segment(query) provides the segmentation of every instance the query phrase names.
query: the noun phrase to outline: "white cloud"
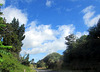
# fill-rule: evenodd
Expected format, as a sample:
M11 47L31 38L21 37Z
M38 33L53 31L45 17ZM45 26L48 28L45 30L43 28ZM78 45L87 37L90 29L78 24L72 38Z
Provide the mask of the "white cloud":
M82 10L83 13L85 13L93 11L94 7L95 6L90 5L92 6L89 6Z
M54 3L50 0L46 0L46 5L47 7L51 7L52 3Z
M0 0L1 5L2 4L5 4L5 0Z
M96 12L95 11L94 9L95 7L91 5L92 6L89 6L82 10L82 11L85 15L83 17L84 20L86 25L89 27L91 27L97 24L98 21L100 17L100 14L99 14L95 16L94 16Z
M37 25L37 21L32 21L34 22L31 22L29 26L31 27L27 28L26 32L25 33L26 36L23 42L24 43L23 50L20 52L22 53L26 52L30 54L46 53L48 53L55 52L59 50L64 50L66 49L66 45L64 44L65 40L64 37L69 35L69 34L73 33L74 29L75 29L73 25L74 24L68 25L64 25L58 26L58 29L56 30L51 28L51 25L46 25L40 24L42 25Z
M6 18L8 23L9 23L13 20L14 16L16 19L19 19L20 26L22 24L26 24L28 20L27 18L27 14L22 12L22 10L16 8L11 6L4 8L3 11L4 15L2 16Z

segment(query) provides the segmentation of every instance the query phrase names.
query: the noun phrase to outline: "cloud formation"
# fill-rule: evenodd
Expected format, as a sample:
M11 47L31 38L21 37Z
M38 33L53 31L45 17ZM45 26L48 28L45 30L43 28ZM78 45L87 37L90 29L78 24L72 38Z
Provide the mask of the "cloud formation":
M23 24L27 24L28 19L27 18L27 14L22 12L22 10L16 8L11 6L4 8L3 11L4 15L2 16L6 18L8 23L10 23L13 19L14 17L19 20L20 25Z
M65 50L66 48L66 46L64 42L65 42L65 41L64 37L69 35L69 34L73 33L73 32L75 28L73 25L73 24L68 25L64 25L58 26L58 29L56 30L51 28L51 25L44 25L42 24L38 25L37 21L34 21L30 23L30 27L26 29L25 36L26 36L23 42L24 43L23 50L20 52L23 53L25 52L31 54L46 53L50 53L55 52L59 50Z
M51 7L52 3L54 3L50 0L46 0L46 5L47 7Z
M5 0L0 0L1 5L2 4L5 4Z
M96 25L100 17L100 14L96 15L94 14L96 13L94 9L95 7L91 5L92 6L89 6L82 10L82 11L84 14L83 18L85 22L85 23L88 27L92 27L92 26ZM94 17L94 15L95 15L95 16Z

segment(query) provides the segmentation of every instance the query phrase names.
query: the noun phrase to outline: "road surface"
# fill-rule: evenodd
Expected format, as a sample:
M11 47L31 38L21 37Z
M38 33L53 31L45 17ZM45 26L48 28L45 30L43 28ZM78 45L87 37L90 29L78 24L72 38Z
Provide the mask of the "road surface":
M37 72L55 72L57 71L48 70L44 70L36 69Z

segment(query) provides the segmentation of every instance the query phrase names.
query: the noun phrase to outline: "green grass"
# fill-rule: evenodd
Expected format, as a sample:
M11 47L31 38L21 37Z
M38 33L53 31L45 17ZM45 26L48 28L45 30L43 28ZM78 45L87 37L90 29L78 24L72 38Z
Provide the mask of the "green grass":
M20 63L16 58L11 55L6 55L2 53L0 53L1 56L2 54L2 57L0 57L1 58L3 59L3 62L0 62L0 69L3 70L5 71L3 72L7 71L5 72L24 72L25 69L25 72L36 72L36 71L27 66L25 66L21 64Z

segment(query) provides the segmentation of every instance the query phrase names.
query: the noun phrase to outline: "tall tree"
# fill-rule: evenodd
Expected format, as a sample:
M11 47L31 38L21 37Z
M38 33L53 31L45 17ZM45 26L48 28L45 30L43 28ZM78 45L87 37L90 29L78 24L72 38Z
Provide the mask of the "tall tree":
M25 29L24 24L20 26L19 25L19 21L15 19L17 18L14 18L10 24L6 24L7 26L5 29L3 39L4 43L2 44L7 45L12 45L13 47L11 50L11 51L13 54L14 55L18 58L19 58L19 54L21 50L22 44L23 46L22 41L25 37L24 33L25 31Z
M21 59L21 64L28 66L29 66L30 63L29 58L29 54L25 54Z
M22 41L25 37L24 32L25 34L25 28L23 23L20 27L19 24L18 18L16 21L16 18L14 18L11 23L11 24L13 28L13 32L17 34L18 35L18 39L20 42L22 47L22 44L23 46Z
M0 17L0 53L6 54L7 54L7 55L11 53L8 53L7 49L8 51L11 47L12 49L12 46L5 46L1 43L3 43L1 40L3 33L4 29L2 28L6 27L5 23L2 17ZM2 61L3 63L2 55L0 54L0 65L1 63ZM0 11L0 15L4 14L1 12L1 10ZM4 4L0 4L0 7L1 8L1 6Z
M100 20L99 18L97 25L94 26L89 29L89 37L88 35L89 39L100 39Z
M67 45L67 49L65 50L70 51L73 47L73 43L74 43L76 38L74 34L70 34L70 35L65 37L66 42L64 43Z

